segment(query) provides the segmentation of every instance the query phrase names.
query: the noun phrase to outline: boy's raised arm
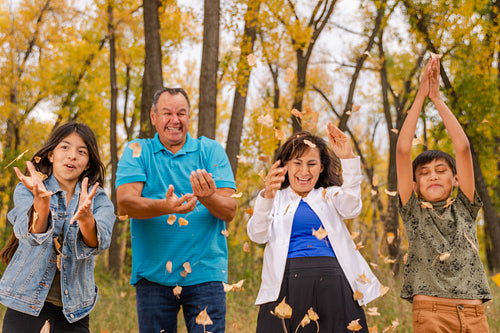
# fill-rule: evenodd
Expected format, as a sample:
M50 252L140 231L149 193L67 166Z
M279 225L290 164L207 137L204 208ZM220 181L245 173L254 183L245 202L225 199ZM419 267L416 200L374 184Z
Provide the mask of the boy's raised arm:
M411 196L413 189L413 176L411 155L412 143L418 121L419 115L422 109L426 97L428 96L430 87L429 78L431 65L431 61L429 61L424 71L416 97L407 115L399 134L396 150L396 159L398 186L399 194L402 205L405 205Z
M430 84L429 97L437 109L451 139L454 147L455 153L458 183L462 191L472 203L474 200L475 185L473 165L469 141L462 127L459 122L451 111L447 106L440 95L439 86L440 68L439 59L436 58L431 60L432 61L430 77Z

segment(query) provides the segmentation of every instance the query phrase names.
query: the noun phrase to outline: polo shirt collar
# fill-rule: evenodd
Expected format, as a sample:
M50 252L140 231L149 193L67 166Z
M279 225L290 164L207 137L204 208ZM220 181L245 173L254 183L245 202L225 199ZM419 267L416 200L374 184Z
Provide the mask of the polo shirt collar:
M191 134L187 132L186 141L183 146L175 155L183 155L189 152L193 152L198 150L199 148L199 142L190 135ZM153 150L155 154L163 150L173 155L160 141L158 133L156 133L152 141L153 143Z

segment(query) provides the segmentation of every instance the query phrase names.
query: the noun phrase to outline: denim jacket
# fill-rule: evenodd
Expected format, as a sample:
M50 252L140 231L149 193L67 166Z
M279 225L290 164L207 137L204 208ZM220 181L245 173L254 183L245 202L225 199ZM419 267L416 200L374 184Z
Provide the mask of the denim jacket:
M0 303L14 310L35 316L39 315L47 296L57 269L57 255L54 244L54 240L60 233L64 231L64 240L62 248L61 269L61 295L64 315L70 323L76 322L90 313L98 298L98 290L94 280L94 256L108 248L110 244L113 225L115 221L114 207L103 189L99 187L90 207L96 222L98 245L97 249L89 247L84 243L77 220L70 226L71 217L77 212L81 186L78 182L74 194L66 208L66 192L62 191L56 178L52 175L43 182L47 190L53 192L50 202L49 224L46 233L35 234L29 232L30 215L33 203L33 195L22 183L18 184L14 192L14 207L8 214L8 219L13 225L14 232L19 241L19 245L11 261L7 267L0 281Z

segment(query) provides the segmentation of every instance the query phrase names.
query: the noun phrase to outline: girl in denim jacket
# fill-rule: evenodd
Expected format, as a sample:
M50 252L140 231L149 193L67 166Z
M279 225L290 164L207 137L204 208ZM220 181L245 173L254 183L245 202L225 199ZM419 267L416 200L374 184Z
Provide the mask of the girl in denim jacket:
M96 139L89 127L83 124L70 122L55 129L45 144L27 164L27 174L22 174L19 169L13 168L20 181L14 192L14 207L8 214L8 219L13 225L13 232L18 241L18 246L0 281L0 302L8 307L3 320L3 332L39 332L44 325L49 325L54 332L89 332L89 314L98 299L98 289L94 281L94 256L109 247L115 218L113 205L102 188L104 168L99 156Z

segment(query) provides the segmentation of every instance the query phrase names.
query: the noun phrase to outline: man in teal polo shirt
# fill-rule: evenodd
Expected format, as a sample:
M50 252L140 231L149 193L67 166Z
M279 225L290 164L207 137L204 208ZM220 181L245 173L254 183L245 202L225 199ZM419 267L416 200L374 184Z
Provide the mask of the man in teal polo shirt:
M226 153L219 143L205 137L195 139L189 134L190 110L189 98L182 88L162 88L154 94L150 118L157 132L153 139L138 139L131 141L125 149L118 165L116 185L118 206L121 215L127 214L131 219L132 255L132 269L131 284L136 285L136 300L140 332L177 332L177 311L182 307L188 332L203 332L203 326L195 324L196 316L206 308L213 324L205 328L212 332L224 332L226 303L222 282L227 282L227 245L225 236L221 233L225 228L225 223L233 219L237 206L236 201L232 196L235 192L235 182ZM179 295L177 286L182 287Z

